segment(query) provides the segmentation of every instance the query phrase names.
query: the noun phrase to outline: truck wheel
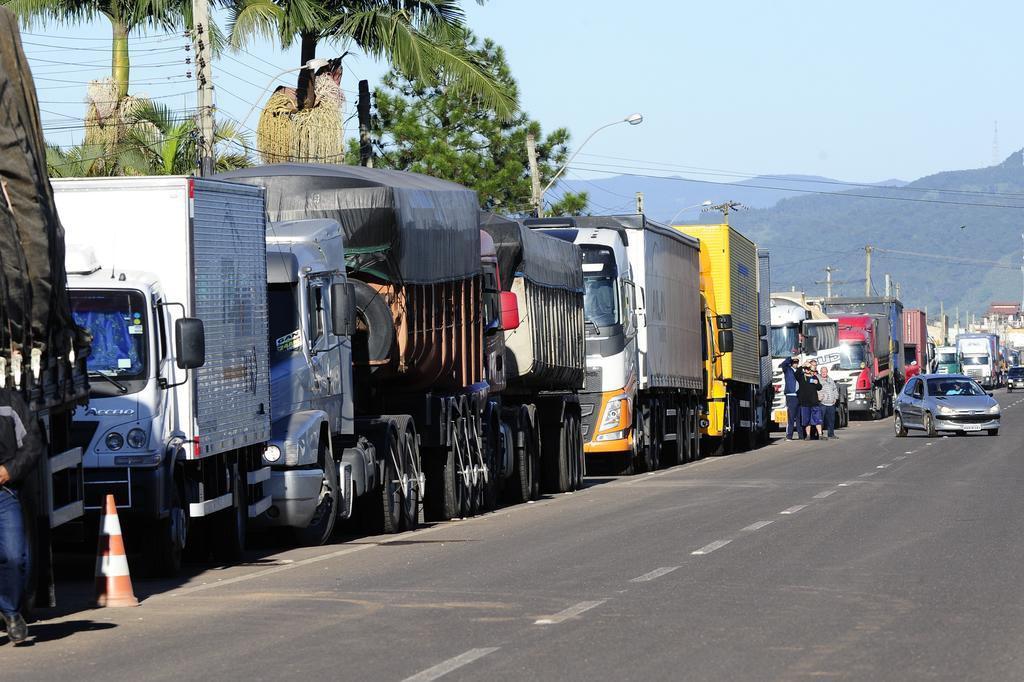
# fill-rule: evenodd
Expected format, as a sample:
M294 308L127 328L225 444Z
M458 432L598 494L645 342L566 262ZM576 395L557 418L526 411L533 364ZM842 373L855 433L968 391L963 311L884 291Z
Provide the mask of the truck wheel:
M567 439L568 434L567 423L561 419L552 419L543 421L541 428L543 433L541 459L543 474L543 493L563 493L569 489L569 469Z
M897 411L894 416L894 423L895 433L896 437L906 437L908 432L905 426L900 412Z
M508 481L506 489L509 501L514 504L526 502L531 499L534 474L530 450L531 439L529 417L524 409L513 426L514 470ZM519 445L520 440L523 444Z
M463 517L471 517L479 513L483 491L482 473L479 466L482 461L481 444L475 433L475 422L472 417L465 417L462 421L463 458L461 463L462 473L460 477L464 488Z
M145 574L150 577L176 577L181 569L184 551L187 541L188 516L181 502L181 494L176 480L171 487L171 497L169 501L169 513L166 518L158 520L146 534L144 549Z
M404 456L402 440L392 422L387 427L386 444L382 466L383 475L380 490L380 506L378 510L382 523L382 529L384 533L390 534L399 532L405 511L402 489L403 485L403 463Z
M232 488L235 492L234 503L230 507L215 514L212 519L214 536L211 540L214 559L226 563L237 563L244 553L248 518L247 486L245 474L237 463L229 466Z
M934 420L931 414L927 412L924 414L923 423L924 429L928 437L932 437L933 438L937 436L937 433L935 429Z
M335 525L339 503L339 490L337 466L329 446L321 445L321 463L322 481L316 509L309 525L305 528L293 528L293 536L296 542L305 546L317 546L325 544L330 538Z
M403 518L402 529L407 530L414 530L418 528L423 518L423 490L424 480L418 443L414 425L409 418L402 429L402 435L405 475L408 479L407 488L408 492L403 499Z
M575 465L575 473L573 489L578 490L582 489L585 472L585 455L583 449L583 443L581 425L582 419L575 410L572 414L573 423L570 431L571 437L571 448L570 453Z

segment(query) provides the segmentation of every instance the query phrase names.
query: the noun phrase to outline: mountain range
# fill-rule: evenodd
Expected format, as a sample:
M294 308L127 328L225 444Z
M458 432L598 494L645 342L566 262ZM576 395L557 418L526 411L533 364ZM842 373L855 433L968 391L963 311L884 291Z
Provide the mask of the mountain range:
M942 303L952 318L958 305L962 313L973 312L980 316L991 301L1020 301L1022 296L1022 234L1024 230L1024 152L1018 151L996 166L938 173L909 182L894 180L856 185L810 175L761 176L729 183L675 177L621 176L566 183L575 190L588 192L592 214L634 211L634 192L644 192L645 212L655 220L680 222L719 222L722 214L680 209L708 200L718 203L728 200L739 201L746 208L729 213L730 223L772 254L772 287L775 291L793 289L824 295L827 265L833 267L833 295L864 295L865 246L872 245L872 290L882 292L886 272L899 284L904 306L924 308L935 314Z

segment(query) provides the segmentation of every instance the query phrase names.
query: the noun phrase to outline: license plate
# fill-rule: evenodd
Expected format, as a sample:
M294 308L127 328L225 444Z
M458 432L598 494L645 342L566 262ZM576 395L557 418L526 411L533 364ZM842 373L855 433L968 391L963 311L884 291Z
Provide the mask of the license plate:
M982 431L982 425L980 424L963 424L963 431Z

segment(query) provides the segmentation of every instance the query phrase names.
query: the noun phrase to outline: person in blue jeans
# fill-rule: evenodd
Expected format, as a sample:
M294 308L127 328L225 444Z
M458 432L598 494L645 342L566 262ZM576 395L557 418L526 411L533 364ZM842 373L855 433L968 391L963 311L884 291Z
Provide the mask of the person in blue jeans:
M27 626L20 612L21 603L27 586L30 568L30 558L23 512L19 497L21 486L33 472L42 451L37 442L28 442L26 425L9 401L0 401L0 614L5 624L9 641L16 645L26 641L28 634Z
M780 366L784 379L783 390L786 402L787 416L786 436L787 440L793 440L795 431L797 439L803 439L803 430L800 423L800 413L798 397L798 383L794 368L798 358L794 357L784 358Z

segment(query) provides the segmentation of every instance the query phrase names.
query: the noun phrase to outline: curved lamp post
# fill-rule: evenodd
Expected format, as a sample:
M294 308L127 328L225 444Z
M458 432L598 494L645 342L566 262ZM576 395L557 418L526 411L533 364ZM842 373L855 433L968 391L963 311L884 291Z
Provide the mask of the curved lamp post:
M559 169L549 182L540 192L537 209L538 217L543 217L543 199L544 195L552 186L571 163L583 148L597 133L606 128L623 123L627 123L632 126L639 125L643 120L642 114L638 113L634 113L624 118L608 123L601 126L592 131L577 148L565 163Z
M706 208L712 206L712 201L706 200L700 203L690 206L684 207L678 210L668 222L669 225L673 225L675 220L679 215L685 211L695 208L702 207Z

